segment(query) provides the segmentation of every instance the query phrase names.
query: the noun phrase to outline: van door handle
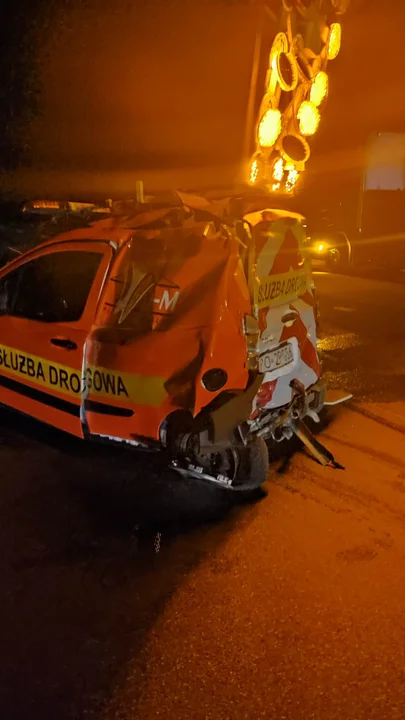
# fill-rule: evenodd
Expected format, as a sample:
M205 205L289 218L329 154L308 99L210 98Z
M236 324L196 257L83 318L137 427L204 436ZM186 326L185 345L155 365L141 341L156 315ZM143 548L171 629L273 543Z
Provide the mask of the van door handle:
M73 341L67 338L51 338L50 343L57 347L63 348L67 350L73 350L77 349L77 344Z

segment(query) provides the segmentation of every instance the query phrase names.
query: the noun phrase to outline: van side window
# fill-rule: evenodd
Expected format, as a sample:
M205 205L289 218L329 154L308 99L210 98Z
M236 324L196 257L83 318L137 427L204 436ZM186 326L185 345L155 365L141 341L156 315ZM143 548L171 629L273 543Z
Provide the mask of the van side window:
M10 315L10 309L14 300L22 275L23 268L22 267L10 272L0 280L0 315Z
M71 251L57 251L32 260L6 275L0 282L0 310L3 314L43 322L76 322L81 318L103 254L95 252Z

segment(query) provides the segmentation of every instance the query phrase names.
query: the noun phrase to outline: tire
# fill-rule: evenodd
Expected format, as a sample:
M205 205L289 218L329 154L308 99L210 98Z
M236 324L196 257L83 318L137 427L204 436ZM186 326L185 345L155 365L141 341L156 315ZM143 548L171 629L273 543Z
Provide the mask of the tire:
M239 450L239 464L235 480L233 485L233 489L239 491L250 491L258 489L266 480L269 472L269 455L267 445L263 438L259 437L254 437L243 449Z
M245 446L236 443L225 450L208 455L194 455L194 462L198 468L198 472L195 467L184 468L179 472L194 479L211 480L222 485L223 489L227 491L251 492L258 489L266 480L269 470L269 455L267 445L261 437L255 437ZM219 477L223 478L220 482Z
M328 251L326 266L329 271L334 272L343 273L348 271L350 262L350 253L347 238L340 236L337 244Z

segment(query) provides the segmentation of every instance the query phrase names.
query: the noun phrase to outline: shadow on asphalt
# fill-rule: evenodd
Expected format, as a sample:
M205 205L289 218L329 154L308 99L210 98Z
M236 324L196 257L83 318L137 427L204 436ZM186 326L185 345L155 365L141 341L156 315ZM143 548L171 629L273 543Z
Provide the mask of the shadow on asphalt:
M4 413L0 421L0 455L3 469L0 496L0 574L0 713L6 720L64 720L101 719L114 692L126 678L129 664L134 684L141 693L145 669L145 643L149 631L173 594L202 561L215 572L233 572L229 565L222 568L217 549L240 522L250 522L258 511L257 503L267 495L263 490L247 498L203 484L187 482L172 472L164 471L152 456L140 456L103 446L92 446L15 415ZM277 445L272 454L274 473L287 473L293 455L300 450L299 444L292 442L288 448ZM322 431L334 418L330 412L316 430Z
M176 589L201 561L214 561L217 549L241 518L249 522L256 504L266 494L262 491L247 499L207 485L186 482L175 474L162 469L152 456L135 457L133 453L88 445L18 416L4 413L0 422L2 481L0 496L0 535L2 550L0 558L0 713L7 720L100 718L112 692L123 676L128 663L138 668L141 679L143 668L143 649L148 631Z

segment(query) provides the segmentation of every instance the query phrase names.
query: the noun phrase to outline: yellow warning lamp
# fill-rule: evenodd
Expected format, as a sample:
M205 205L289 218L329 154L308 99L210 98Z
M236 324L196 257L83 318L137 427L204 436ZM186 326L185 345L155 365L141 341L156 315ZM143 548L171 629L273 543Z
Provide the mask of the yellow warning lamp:
M269 109L264 114L259 122L258 131L258 141L261 148L271 148L275 143L280 135L282 127L281 112L277 109Z
M313 81L310 92L310 100L312 104L318 107L324 102L327 96L329 83L328 79L328 75L323 71L318 72Z
M297 115L300 131L304 136L310 136L314 135L318 128L320 121L320 114L318 109L311 101L305 101L301 103Z
M332 23L330 29L328 44L327 55L329 60L335 59L338 55L341 47L341 43L342 29L340 23Z
M273 168L273 178L276 182L280 183L283 178L284 175L285 165L283 158L279 157L275 162Z
M287 177L286 179L285 188L287 192L292 192L294 189L299 179L299 173L297 169L293 166L290 166L288 169Z
M254 158L251 163L249 177L249 183L252 185L256 184L257 181L259 177L259 163L257 158Z

